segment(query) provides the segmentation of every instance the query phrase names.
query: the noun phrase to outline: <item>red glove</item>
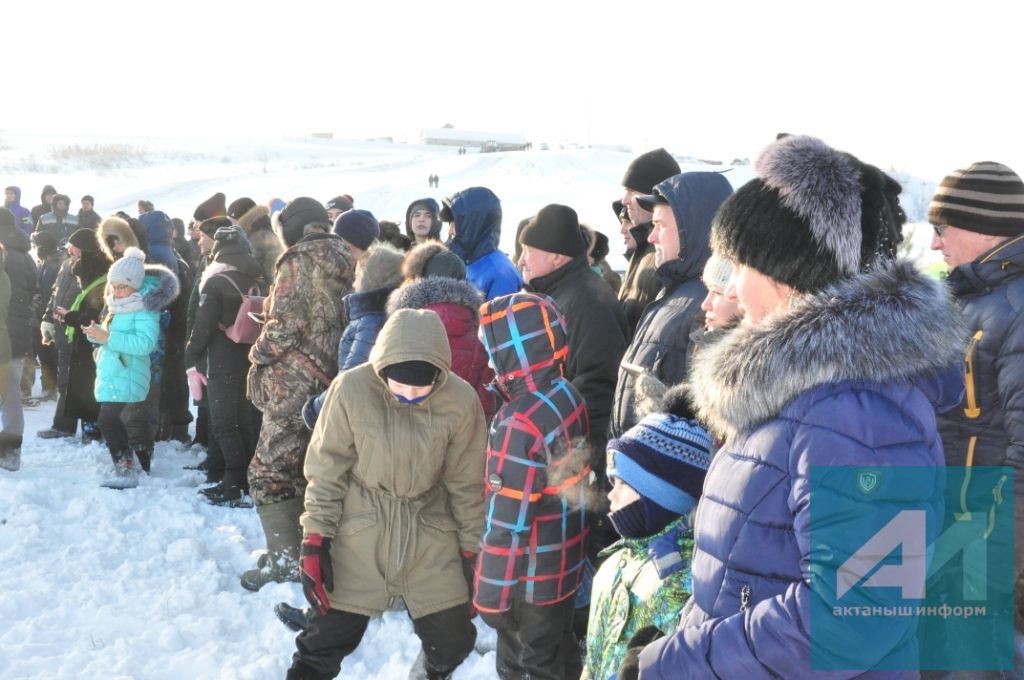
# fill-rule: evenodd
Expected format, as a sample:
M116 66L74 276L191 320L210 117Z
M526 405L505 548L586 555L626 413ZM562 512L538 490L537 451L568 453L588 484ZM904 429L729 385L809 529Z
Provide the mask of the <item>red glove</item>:
M469 605L469 615L471 619L475 617L478 612L474 604L475 588L475 567L477 558L477 554L467 550L461 550L464 577L466 578L470 596Z
M207 384L207 380L206 376L193 367L186 371L188 385L192 398L196 401L202 400L203 391L203 387Z
M304 594L309 604L322 615L326 615L330 608L327 592L333 592L333 571L330 553L331 540L315 533L306 536L302 542L299 572Z

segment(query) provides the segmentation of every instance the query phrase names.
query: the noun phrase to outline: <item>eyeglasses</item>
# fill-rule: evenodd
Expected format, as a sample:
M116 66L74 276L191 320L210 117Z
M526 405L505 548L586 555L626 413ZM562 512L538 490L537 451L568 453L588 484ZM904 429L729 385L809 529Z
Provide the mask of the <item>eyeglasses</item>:
M933 229L935 234L939 239L944 238L944 234L945 234L950 225L933 225Z

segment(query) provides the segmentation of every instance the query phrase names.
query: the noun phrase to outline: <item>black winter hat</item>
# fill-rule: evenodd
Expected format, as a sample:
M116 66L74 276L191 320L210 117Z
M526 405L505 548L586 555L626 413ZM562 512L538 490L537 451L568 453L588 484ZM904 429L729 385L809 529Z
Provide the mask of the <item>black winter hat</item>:
M678 162L663 148L659 148L640 155L630 163L622 180L622 185L628 189L647 195L651 194L655 185L668 178L681 172Z
M242 217L249 209L253 208L256 204L253 199L247 197L243 197L237 199L230 204L227 211L228 216L236 220Z
M353 209L339 215L334 223L333 229L335 233L353 246L361 250L366 250L380 235L380 224L369 210Z
M228 264L235 264L231 261L231 257L244 256L252 256L251 244L240 226L234 225L218 227L213 235L214 244L211 250L211 259L217 262L224 262Z
M201 222L212 217L221 217L227 214L225 194L218 192L198 205L193 215L194 220Z
M617 220L621 220L625 212L625 207L624 203L620 200L615 200L612 204L613 211ZM626 213L626 217L628 217L628 213Z
M71 234L68 240L69 244L74 246L83 252L100 252L100 245L96 233L93 229L85 228L80 228Z
M439 251L426 262L422 272L422 277L434 276L462 280L466 280L466 266L462 259L446 248Z
M899 205L900 184L875 167L865 163L848 153L837 151L818 139L805 136L785 136L767 147L754 165L758 176L746 184L723 203L712 226L712 246L715 252L739 264L746 265L800 292L813 292L872 266L879 259L894 259L905 216Z
M438 375L438 369L431 363L419 360L412 360L389 365L382 370L384 376L405 385L421 387L433 384Z
M610 251L609 238L603 233L596 230L593 231L595 241L589 252L594 261L598 262L605 259L608 255Z
M553 253L561 254L571 257L576 257L585 253L585 244L580 229L577 213L571 207L555 204L549 204L540 210L526 225L520 233L519 240L522 245Z
M202 221L199 225L199 230L214 239L217 230L223 227L232 226L231 221L225 216L215 216Z
M328 210L335 209L345 212L353 209L354 205L354 199L349 195L346 194L337 196L327 201L325 208Z
M310 197L298 197L289 202L280 213L275 214L280 225L281 237L286 246L290 247L299 241L304 235L306 226L314 224L329 228L331 223L326 210L321 203Z
M36 249L37 257L43 258L58 251L58 244L56 236L50 232L46 231L32 233L31 240Z

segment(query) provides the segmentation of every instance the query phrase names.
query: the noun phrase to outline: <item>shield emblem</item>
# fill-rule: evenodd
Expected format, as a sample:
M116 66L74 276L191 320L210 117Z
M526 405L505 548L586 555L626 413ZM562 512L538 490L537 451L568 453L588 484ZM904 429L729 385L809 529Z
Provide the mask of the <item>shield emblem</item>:
M858 474L857 481L858 488L864 495L870 495L876 492L880 486L881 482L881 474L876 471L862 471Z

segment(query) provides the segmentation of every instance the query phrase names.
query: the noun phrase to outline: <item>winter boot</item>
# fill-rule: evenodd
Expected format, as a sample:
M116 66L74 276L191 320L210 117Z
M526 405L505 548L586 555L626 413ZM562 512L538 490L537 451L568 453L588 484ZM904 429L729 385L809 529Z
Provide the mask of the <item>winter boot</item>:
M409 676L409 680L450 680L455 669L444 671L439 671L429 667L424 652L421 650L410 671Z
M13 472L20 469L22 436L4 433L0 433L0 468Z
M152 457L153 457L153 449L151 448L148 447L135 450L135 454L139 462L141 468L146 474L150 474Z
M82 434L82 444L89 444L94 442L101 443L103 438L97 422L83 420L81 424Z
M222 484L201 491L206 497L208 502L213 505L237 508L253 508L253 503L248 494L246 489L238 486L229 486Z
M273 610L281 622L294 632L300 632L305 630L308 625L310 613L308 609L302 609L290 606L289 604L282 602L275 605Z
M41 431L37 432L37 436L41 439L71 438L75 436L75 432L68 432L51 427Z
M118 454L114 454L114 468L111 477L102 483L101 486L113 489L126 489L138 487L138 481L139 471L135 464L134 455L129 449Z
M248 590L257 591L269 582L298 582L298 558L301 541L301 529L299 523L299 518L303 511L303 498L293 498L256 507L263 527L267 542L267 552L256 568L244 572L240 577L240 584Z

